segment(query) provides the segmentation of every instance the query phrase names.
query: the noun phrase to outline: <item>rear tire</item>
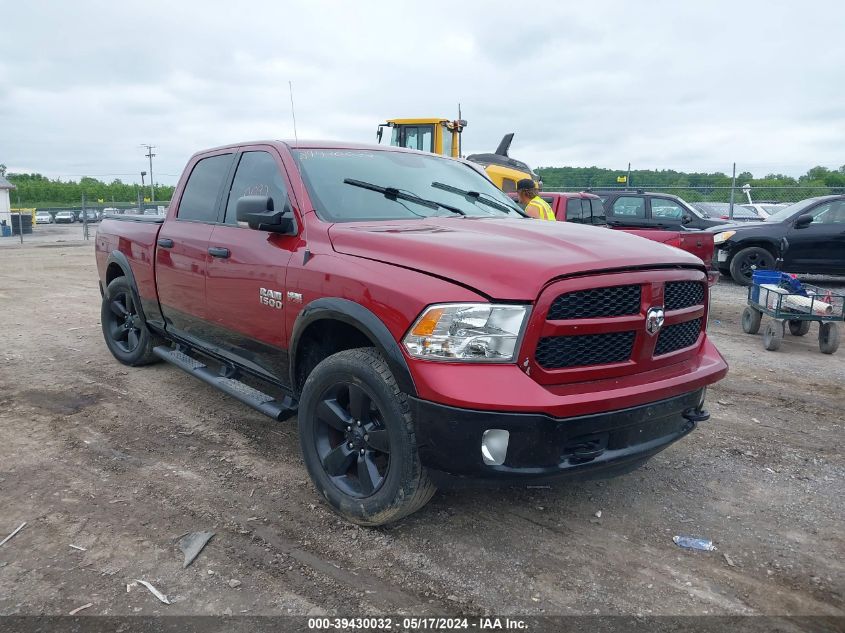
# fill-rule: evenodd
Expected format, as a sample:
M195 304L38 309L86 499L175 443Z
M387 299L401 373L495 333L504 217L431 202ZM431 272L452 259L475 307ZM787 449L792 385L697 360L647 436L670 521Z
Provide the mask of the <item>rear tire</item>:
M762 313L758 310L748 305L742 312L741 321L743 331L748 334L757 334L761 325Z
M836 352L839 346L839 330L837 324L832 322L820 323L819 334L819 347L821 352L827 354L832 354Z
M731 259L730 266L730 270L731 276L736 283L742 285L747 286L751 284L754 270L773 269L775 262L774 257L767 249L760 247L750 247L741 250Z
M101 326L106 344L113 356L124 365L139 366L156 362L160 359L153 354L152 348L164 341L149 330L140 309L136 304L131 284L125 276L115 278L109 283L104 293L101 308Z
M796 336L803 336L807 334L810 330L811 322L804 320L789 320L788 323L789 330L791 335Z
M374 348L358 348L339 352L321 361L309 375L304 385L298 411L299 437L305 464L316 487L336 512L352 523L367 526L376 526L395 521L418 510L430 500L436 490L419 458L413 422L407 397L399 388L384 358Z
M763 336L764 348L769 351L775 351L780 348L783 338L783 331L784 329L783 322L774 320L767 323Z

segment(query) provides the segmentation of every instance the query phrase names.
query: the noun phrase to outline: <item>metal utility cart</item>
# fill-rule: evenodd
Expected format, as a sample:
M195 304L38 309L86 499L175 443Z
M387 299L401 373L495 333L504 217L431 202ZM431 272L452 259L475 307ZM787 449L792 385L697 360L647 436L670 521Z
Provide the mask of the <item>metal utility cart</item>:
M813 322L819 322L819 348L822 353L833 354L839 347L839 322L845 321L845 294L839 293L799 282L790 275L776 271L756 271L748 291L748 300L741 319L743 332L754 334L759 332L763 313L773 319L767 322L763 335L764 349L774 351L780 348L787 326L792 336L803 336L808 333Z

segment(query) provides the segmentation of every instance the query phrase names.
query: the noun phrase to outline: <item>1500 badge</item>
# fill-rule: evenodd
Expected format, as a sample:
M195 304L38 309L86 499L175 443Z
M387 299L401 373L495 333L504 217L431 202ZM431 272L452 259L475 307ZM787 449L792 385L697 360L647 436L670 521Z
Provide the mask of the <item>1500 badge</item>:
M282 292L264 288L260 288L260 297L259 299L262 304L278 309L282 309Z

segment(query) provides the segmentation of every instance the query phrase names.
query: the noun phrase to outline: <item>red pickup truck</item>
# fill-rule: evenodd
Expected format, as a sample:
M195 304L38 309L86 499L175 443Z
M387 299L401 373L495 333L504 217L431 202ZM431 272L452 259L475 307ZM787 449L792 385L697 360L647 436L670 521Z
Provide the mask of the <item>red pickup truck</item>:
M277 420L296 414L304 463L319 493L347 520L370 526L393 521L425 505L440 480L458 477L521 480L570 475L607 476L633 469L708 418L703 406L706 386L724 377L728 366L706 335L709 296L705 268L697 257L615 231L567 223L552 226L530 219L482 174L462 161L404 149L342 144L269 141L228 146L197 153L186 166L165 218L121 216L105 219L97 229L96 254L102 297L101 321L106 345L120 362L135 366L162 359Z
M597 195L586 192L551 192L543 191L539 196L552 207L557 221L565 221L598 226L607 226L605 212L601 198ZM608 227L684 250L700 258L708 269L711 270L714 251L713 235L709 232L697 230L667 230L656 228L641 228L612 226ZM718 279L718 273L712 270L709 274L710 286ZM513 199L517 197L515 193L508 195Z

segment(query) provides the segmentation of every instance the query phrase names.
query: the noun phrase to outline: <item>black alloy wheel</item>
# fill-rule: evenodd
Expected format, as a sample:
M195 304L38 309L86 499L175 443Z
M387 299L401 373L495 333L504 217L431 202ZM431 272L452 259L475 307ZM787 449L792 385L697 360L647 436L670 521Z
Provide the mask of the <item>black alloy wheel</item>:
M164 343L160 336L154 334L148 328L141 309L136 302L133 286L126 277L121 276L112 280L105 289L101 306L100 321L105 341L112 355L123 364L131 366L139 366L159 361L153 351L154 346Z
M773 255L767 250L761 247L749 247L738 252L731 261L730 266L730 273L735 282L741 285L750 285L752 281L754 270L770 270L774 268L775 261Z
M131 354L139 347L141 340L141 330L143 323L135 305L131 292L123 290L110 297L109 311L111 315L111 319L108 324L108 333L116 347L127 354Z
M317 454L324 470L338 488L347 495L358 498L368 497L378 491L385 481L390 464L390 443L383 415L373 398L362 385L348 382L334 384L321 394L316 411L316 423L314 429Z

